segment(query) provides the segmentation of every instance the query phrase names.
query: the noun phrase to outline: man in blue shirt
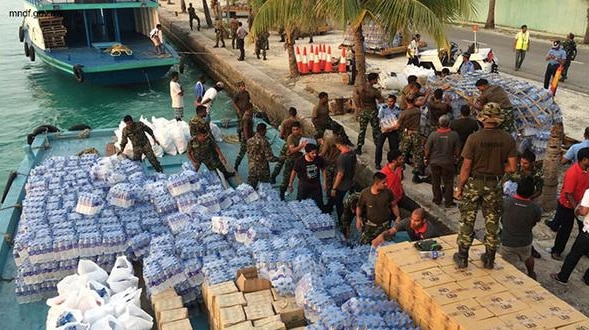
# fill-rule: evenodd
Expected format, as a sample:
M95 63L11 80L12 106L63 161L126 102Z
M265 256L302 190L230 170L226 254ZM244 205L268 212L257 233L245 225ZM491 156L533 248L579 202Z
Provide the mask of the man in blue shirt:
M195 106L199 105L202 100L203 95L204 97L205 89L204 85L205 81L205 77L203 74L196 83L194 88L195 98Z
M463 57L463 63L460 68L460 73L463 75L468 73L472 73L475 71L474 64L469 60L470 58L470 53L467 52L462 55Z
M375 162L376 170L381 170L382 152L385 141L388 139L389 147L389 151L395 150L399 148L399 136L398 129L393 129L392 125L395 124L401 112L401 110L396 103L396 96L392 94L388 96L385 104L380 104L378 115L381 130L381 134L377 140L376 143Z
M546 57L546 61L548 61L548 63L545 74L544 84L544 88L548 89L551 81L557 70L559 66L565 63L566 59L566 53L561 47L561 43L559 40L555 40L552 47L549 51Z
M563 156L561 162L562 166L572 162L573 164L577 162L577 155L578 151L584 148L589 147L589 127L586 127L586 128L584 132L584 141L572 145Z

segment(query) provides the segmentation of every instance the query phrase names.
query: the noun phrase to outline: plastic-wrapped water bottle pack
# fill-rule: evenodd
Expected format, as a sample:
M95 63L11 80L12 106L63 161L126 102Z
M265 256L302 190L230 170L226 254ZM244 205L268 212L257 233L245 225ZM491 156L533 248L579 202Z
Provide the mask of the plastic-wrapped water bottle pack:
M251 203L258 200L260 197L256 191L255 192L254 188L246 184L243 183L234 189L243 202L247 203Z

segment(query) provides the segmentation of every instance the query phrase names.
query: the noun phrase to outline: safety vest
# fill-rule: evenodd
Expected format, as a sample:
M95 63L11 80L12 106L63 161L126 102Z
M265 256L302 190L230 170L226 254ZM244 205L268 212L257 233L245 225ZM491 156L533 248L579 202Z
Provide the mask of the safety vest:
M515 49L520 50L526 50L528 49L529 41L529 32L527 31L524 33L522 33L521 31L517 33L516 38L516 44Z

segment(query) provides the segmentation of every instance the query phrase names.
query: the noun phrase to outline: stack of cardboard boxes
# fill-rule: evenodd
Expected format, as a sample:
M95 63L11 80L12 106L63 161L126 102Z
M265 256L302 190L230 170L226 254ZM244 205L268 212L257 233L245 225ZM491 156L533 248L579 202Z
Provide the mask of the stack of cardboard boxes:
M294 329L307 325L302 309L296 305L294 297L280 297L272 287L269 280L258 278L256 268L246 268L238 271L235 282L226 282L214 285L204 284L202 290L205 304L209 314L209 322L213 330L245 330L249 329L270 330Z
M457 250L456 243L456 234L437 238L443 247L443 255L436 259L422 259L412 243L407 242L386 246L378 249L375 270L375 282L384 289L390 298L396 299L422 329L445 329L449 330L468 329L484 330L489 329L582 329L589 324L589 320L584 315L544 289L536 282L498 256L493 270L484 269L479 257L485 250L480 241L475 241L470 251L470 261L467 269L462 270L455 267L452 257Z
M158 330L192 330L191 324L188 318L188 313L187 308L183 307L182 298L177 294L173 288L171 288L151 297L152 307L154 312Z

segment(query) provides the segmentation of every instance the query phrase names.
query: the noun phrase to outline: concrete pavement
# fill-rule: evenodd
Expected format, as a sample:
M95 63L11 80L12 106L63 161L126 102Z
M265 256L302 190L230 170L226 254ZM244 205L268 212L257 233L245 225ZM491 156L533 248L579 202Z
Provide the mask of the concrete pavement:
M238 80L247 79L250 91L254 91L253 100L256 105L263 104L263 108L269 112L274 123L278 122L289 106L296 106L304 117L309 118L319 91L327 91L332 99L339 96L348 97L352 94L352 86L344 85L341 74L321 74L304 76L297 79L288 79L288 66L286 53L274 32L270 38L270 49L267 61L257 60L253 54L253 43L246 43L246 61L237 62L238 50L214 48L214 33L212 29L202 28L200 32L189 30L187 15L174 13L180 11L179 5L163 5L160 13L165 28L175 34L182 44L194 50L198 59L215 79L221 78L230 85ZM541 251L543 259L538 261L536 266L539 282L554 293L589 316L589 301L585 298L589 292L589 288L580 281L580 273L589 265L589 261L584 258L571 278L569 286L564 288L550 279L549 273L557 271L562 263L551 259L544 249L551 246L554 234L541 223L534 229L537 249ZM420 203L426 210L454 231L458 229L459 213L457 209L446 209L438 207L431 202L431 187L425 183L416 185L405 179L404 184L408 196ZM368 60L369 71L402 72L406 62L403 56L389 60L370 56ZM363 155L359 157L362 183L374 172L374 146L371 141L369 132ZM579 108L588 101L586 95L571 92L561 89L557 95L557 103L562 98L570 102L568 109L562 105L566 118L571 116L569 108L576 104ZM331 45L333 56L338 57L337 47L342 40L341 31L332 31L325 35L315 37L315 44ZM350 113L334 118L344 125L353 143L357 138L358 124ZM581 122L586 126L587 119L583 117L581 111L572 109L580 114L575 120ZM477 220L477 237L481 239L482 219ZM182 77L184 83L193 83L198 77ZM305 40L300 40L298 47L308 46ZM196 2L196 9L200 9L200 3ZM570 126L565 119L565 129ZM549 212L544 218L552 217ZM241 22L247 22L242 17ZM410 177L407 171L405 177Z

